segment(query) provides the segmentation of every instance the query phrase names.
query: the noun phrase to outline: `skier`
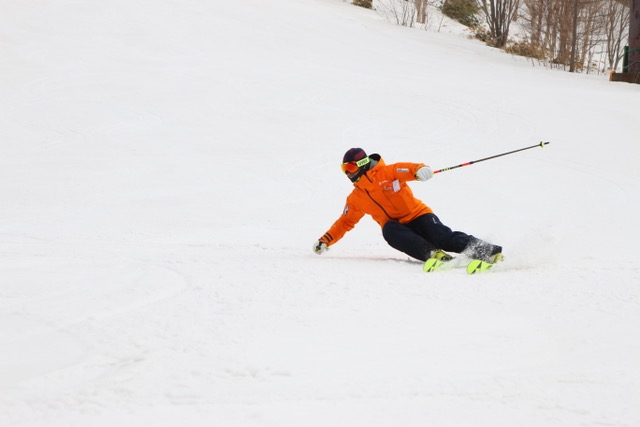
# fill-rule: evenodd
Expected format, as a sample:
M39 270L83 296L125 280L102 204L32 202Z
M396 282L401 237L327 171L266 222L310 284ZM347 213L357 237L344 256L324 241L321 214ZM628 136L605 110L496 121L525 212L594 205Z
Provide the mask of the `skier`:
M447 262L453 257L444 251L462 253L470 258L492 263L502 260L502 247L484 241L460 231L452 231L448 226L444 225L429 207L421 201L415 198L407 182L416 180L425 181L434 176L431 168L425 164L404 162L386 165L379 154L367 155L362 148L350 148L343 157L342 169L355 186L348 197L342 215L320 239L313 244L313 251L317 254L321 254L338 241L359 222L365 214L370 215L382 228L383 237L390 246L416 259L423 261L432 258Z

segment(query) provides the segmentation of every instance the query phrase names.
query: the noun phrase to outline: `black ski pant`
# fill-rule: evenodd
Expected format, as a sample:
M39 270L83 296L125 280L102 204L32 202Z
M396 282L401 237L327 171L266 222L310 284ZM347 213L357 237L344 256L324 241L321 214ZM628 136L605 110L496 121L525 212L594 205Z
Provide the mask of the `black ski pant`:
M432 250L439 249L450 252L463 253L471 258L476 258L488 260L491 255L501 252L503 248L483 241L460 231L453 231L447 226L443 224L435 214L425 214L406 224L402 224L396 221L388 221L382 229L383 236L390 246L416 259L426 261L430 256Z

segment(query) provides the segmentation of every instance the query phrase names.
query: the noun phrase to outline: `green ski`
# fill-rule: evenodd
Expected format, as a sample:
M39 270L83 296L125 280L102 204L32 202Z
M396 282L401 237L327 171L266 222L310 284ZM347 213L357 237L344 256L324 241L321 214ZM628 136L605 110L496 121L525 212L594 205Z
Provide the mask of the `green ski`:
M423 268L424 272L431 272L448 270L466 266L467 273L472 274L483 273L491 270L495 264L503 260L502 254L497 254L491 258L496 260L494 263L477 259L470 259L464 256L454 257L449 260L438 259L434 257L430 258L424 263Z
M454 257L447 260L440 259L434 258L430 258L424 263L423 268L423 272L428 272L441 271L448 270L460 267L464 267L465 263L461 262L462 257L460 258Z
M426 272L432 272L437 270L441 268L445 261L440 260L435 258L429 258L425 263L422 269Z
M475 259L467 264L467 273L472 274L483 273L489 271L495 264L476 259Z

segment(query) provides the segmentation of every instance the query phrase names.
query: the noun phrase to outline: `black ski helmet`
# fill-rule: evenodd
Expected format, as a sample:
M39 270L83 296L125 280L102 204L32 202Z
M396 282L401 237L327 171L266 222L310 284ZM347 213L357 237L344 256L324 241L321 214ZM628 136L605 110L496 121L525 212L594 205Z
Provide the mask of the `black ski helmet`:
M343 171L353 183L357 182L361 177L370 167L370 159L362 148L351 148L343 155L342 169Z

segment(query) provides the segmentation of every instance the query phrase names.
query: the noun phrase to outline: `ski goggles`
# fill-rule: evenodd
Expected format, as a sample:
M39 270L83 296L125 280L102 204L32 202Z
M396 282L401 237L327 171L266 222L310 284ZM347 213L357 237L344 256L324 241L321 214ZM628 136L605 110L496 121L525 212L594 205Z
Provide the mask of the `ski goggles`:
M344 173L353 173L357 172L359 168L369 163L370 161L370 157L366 157L362 159L361 160L343 163L341 164L341 168Z

